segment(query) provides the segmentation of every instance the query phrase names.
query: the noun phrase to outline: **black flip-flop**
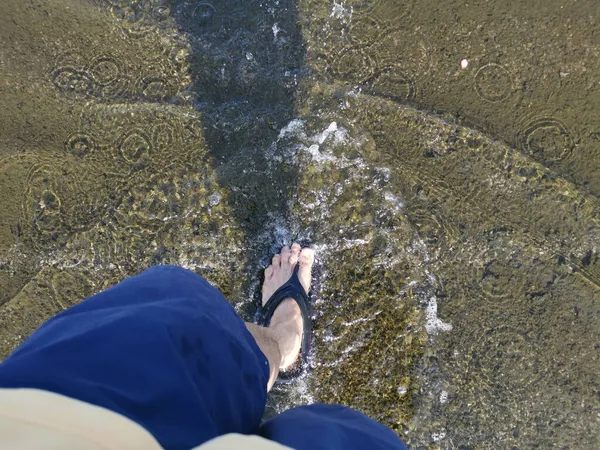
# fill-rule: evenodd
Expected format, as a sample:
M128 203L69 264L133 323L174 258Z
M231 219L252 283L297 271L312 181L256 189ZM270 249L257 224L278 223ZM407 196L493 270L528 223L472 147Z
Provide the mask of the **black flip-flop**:
M308 360L311 348L312 335L311 306L309 300L309 296L301 284L298 277L299 263L294 268L292 275L288 281L283 285L272 295L261 309L259 321L259 325L268 327L275 311L281 302L287 298L291 298L296 301L300 309L303 320L303 332L301 348L301 364L296 364L295 368L280 373L277 380L279 382L290 382L296 379L310 368Z

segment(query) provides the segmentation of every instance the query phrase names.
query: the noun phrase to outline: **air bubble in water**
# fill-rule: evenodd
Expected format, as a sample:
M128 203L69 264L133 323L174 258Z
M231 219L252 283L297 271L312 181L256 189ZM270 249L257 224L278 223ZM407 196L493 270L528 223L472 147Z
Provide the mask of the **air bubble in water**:
M216 192L209 197L209 203L211 207L215 206L219 204L222 198L222 196L220 193Z

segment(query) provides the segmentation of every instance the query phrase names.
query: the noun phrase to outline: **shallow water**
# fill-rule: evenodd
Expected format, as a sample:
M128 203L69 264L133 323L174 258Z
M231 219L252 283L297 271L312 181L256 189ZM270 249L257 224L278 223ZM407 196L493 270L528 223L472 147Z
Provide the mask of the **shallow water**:
M396 430L414 448L597 448L600 443L600 358L598 227L600 182L597 121L600 42L595 30L600 8L593 0L512 2L354 1L222 1L34 0L4 2L0 7L0 209L1 354L6 355L46 318L97 291L154 264L180 264L200 273L220 288L244 317L253 318L262 269L279 246L297 239L316 247L314 345L312 374L292 385L275 389L269 404L269 415L298 403L318 401L341 402L359 409Z

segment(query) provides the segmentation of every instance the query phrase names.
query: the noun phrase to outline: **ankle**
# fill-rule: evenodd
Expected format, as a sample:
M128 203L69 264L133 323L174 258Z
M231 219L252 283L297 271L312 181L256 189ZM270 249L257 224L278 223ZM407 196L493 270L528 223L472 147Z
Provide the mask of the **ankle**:
M279 369L284 361L284 357L281 352L278 337L275 331L270 328L261 327L255 324L246 322L246 327L252 335L260 349L267 359L268 361L270 375L267 387L267 390L270 390L278 375Z

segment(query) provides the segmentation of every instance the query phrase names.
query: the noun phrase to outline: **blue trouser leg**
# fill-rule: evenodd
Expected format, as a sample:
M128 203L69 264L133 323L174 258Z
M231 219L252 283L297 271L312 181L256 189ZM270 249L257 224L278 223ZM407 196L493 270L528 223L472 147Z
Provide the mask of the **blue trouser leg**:
M266 400L266 390L269 373L267 360L233 308L208 282L191 272L180 268L164 266L150 269L86 300L49 320L0 365L0 386L37 388L55 392L109 409L130 418L144 427L167 449L189 449L219 435L231 432L252 433L258 431Z
M86 300L49 320L0 365L0 388L36 388L58 393L112 410L129 418L144 427L167 449L189 449L217 436L228 433L258 434L298 449L404 449L403 444L392 431L356 411L337 405L312 405L289 410L260 426L266 400L266 390L269 374L268 362L239 316L222 295L205 280L191 272L177 267L163 266L152 268Z
M341 405L314 404L290 409L267 421L261 428L260 435L266 438L299 450L350 450L354 449L383 450L407 450L407 448L393 431L359 412Z

